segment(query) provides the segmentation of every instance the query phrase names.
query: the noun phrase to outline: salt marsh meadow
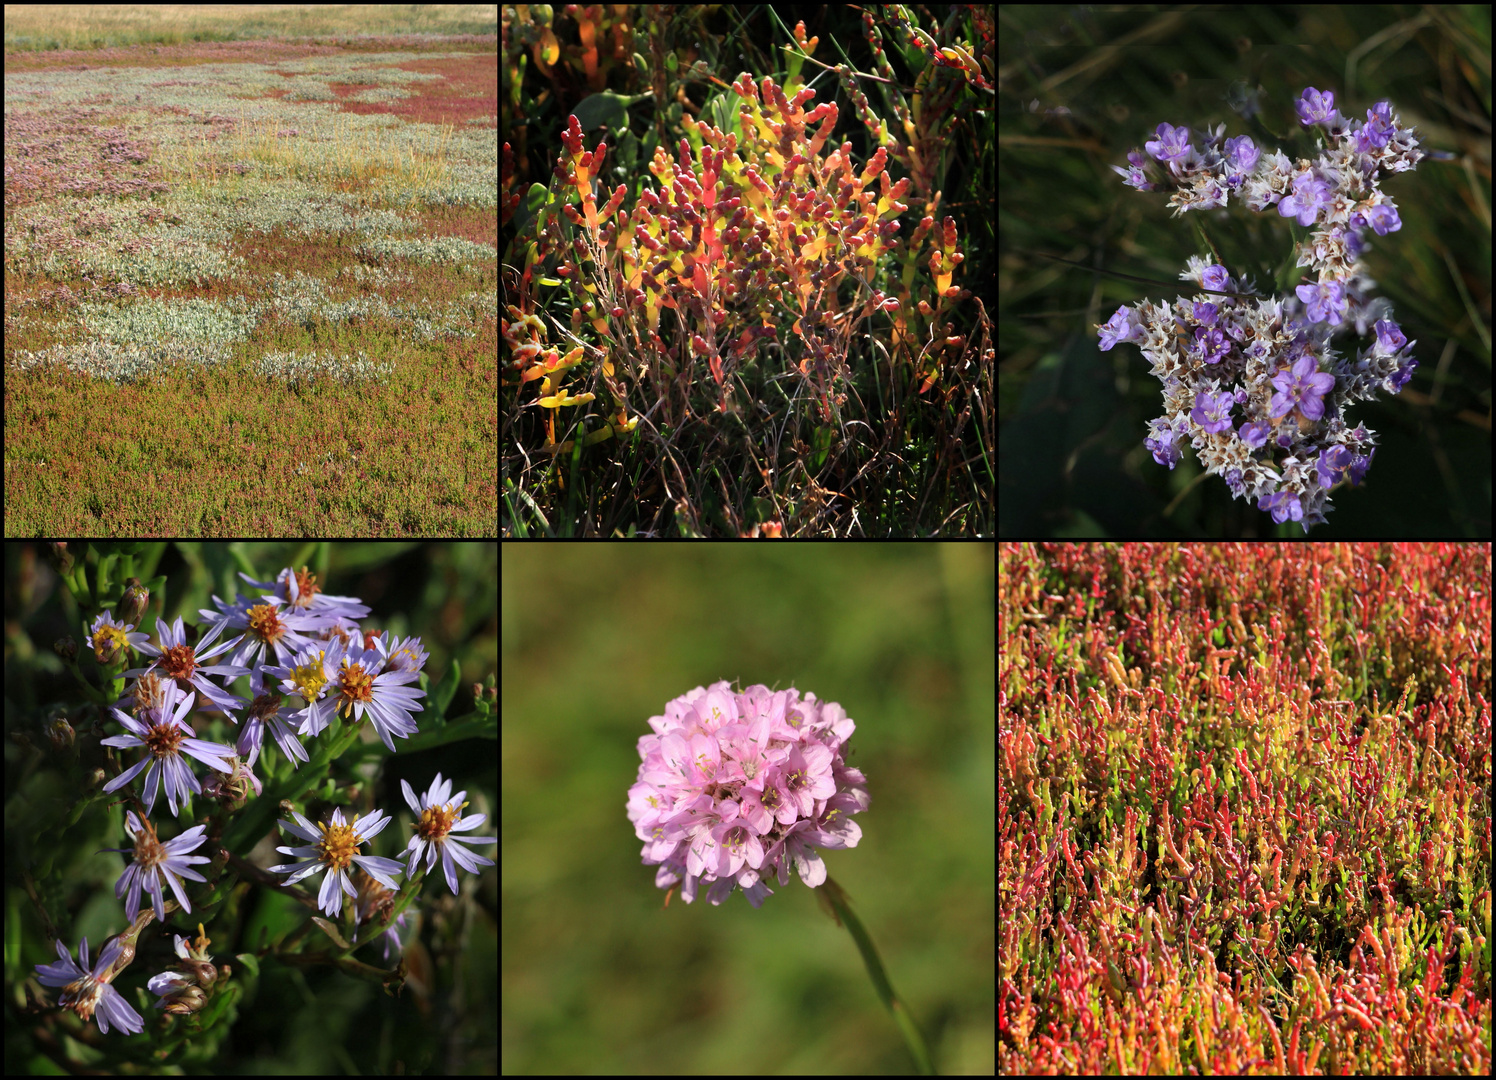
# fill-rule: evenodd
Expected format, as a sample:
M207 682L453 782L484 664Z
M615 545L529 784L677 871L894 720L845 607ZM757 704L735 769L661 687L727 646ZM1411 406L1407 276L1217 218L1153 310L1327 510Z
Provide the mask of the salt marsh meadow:
M479 5L233 9L238 26L200 8L19 8L7 5L5 72L5 531L7 536L462 536L494 534L497 520L497 8Z

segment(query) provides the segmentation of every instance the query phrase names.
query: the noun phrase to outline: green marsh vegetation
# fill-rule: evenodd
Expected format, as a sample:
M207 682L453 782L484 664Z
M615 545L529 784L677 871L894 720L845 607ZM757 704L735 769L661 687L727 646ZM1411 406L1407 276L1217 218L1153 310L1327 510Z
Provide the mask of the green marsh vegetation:
M80 65L77 54L8 52L6 86L6 535L491 535L496 514L496 45L491 22L454 26L450 35L351 36L352 27L310 26L304 39L181 38L223 43L131 47L163 37L111 35ZM18 46L7 11L7 50Z

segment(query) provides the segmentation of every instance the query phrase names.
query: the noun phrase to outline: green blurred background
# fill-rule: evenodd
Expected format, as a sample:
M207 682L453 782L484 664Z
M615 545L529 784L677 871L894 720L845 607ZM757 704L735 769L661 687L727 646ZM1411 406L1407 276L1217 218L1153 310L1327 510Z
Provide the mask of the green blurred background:
M407 960L424 978L393 998L374 985L322 966L300 968L266 957L255 980L233 955L262 923L305 918L306 908L255 886L225 902L206 925L216 963L232 965L244 992L230 1039L197 1039L187 1071L305 1074L407 1071L492 1072L498 1067L493 1007L497 948L497 866L475 876L458 871L464 897L455 901L442 878L422 889L420 929L406 936ZM27 744L44 744L40 720L54 702L70 703L67 716L77 724L81 711L70 679L50 645L68 632L80 642L80 668L89 676L98 670L82 646L79 610L45 559L46 543L8 543L5 548L6 960L6 1074L60 1071L59 1059L123 1071L134 1050L88 1026L107 1056L98 1058L61 1035L57 1011L34 1013L24 1004L21 981L35 988L33 965L57 960L20 878L46 856L28 842L75 799L71 774ZM420 636L430 656L426 669L434 685L455 658L463 675L446 716L463 717L473 712L472 683L485 682L497 669L497 544L271 543L141 543L139 557L168 578L164 595L152 595L142 629L154 638L157 615L193 626L214 595L259 594L238 576L232 549L237 548L268 582L287 566L309 565L326 593L358 597L372 608L364 626ZM35 884L73 955L86 934L94 958L105 939L125 927L124 905L113 893L126 856L98 850L127 846L119 801L107 797L91 804L67 832L52 873ZM468 813L487 813L488 823L471 834L494 836L497 783L493 743L467 739L421 752L402 751L373 768L373 803L396 819L366 851L393 858L411 834L401 778L423 794L438 771L467 793ZM169 963L171 942L152 925L142 936L137 960L117 984L144 1017L135 991ZM167 917L175 933L195 932L197 910ZM253 861L265 866L284 860L272 850L283 838L257 847ZM199 734L232 743L236 733L214 719ZM386 966L378 948L355 954L366 963ZM496 860L495 845L470 845L479 855ZM158 798L152 820L169 818L164 798ZM231 687L247 696L247 678ZM181 831L168 823L163 838Z
M1280 525L1200 470L1192 449L1173 472L1155 463L1142 445L1148 420L1161 413L1160 386L1133 344L1101 352L1095 329L1125 303L1176 298L1187 257L1206 252L1194 224L1203 224L1229 264L1246 268L1263 288L1272 283L1263 259L1281 260L1290 249L1289 224L1274 211L1257 215L1233 199L1229 209L1171 217L1167 192L1137 192L1113 171L1165 121L1198 129L1225 123L1228 135L1252 134L1259 147L1309 157L1291 102L1307 86L1334 91L1341 114L1362 119L1376 101L1390 100L1406 125L1416 126L1426 148L1453 155L1383 181L1399 208L1404 228L1374 241L1366 262L1421 364L1401 394L1355 405L1349 416L1380 433L1380 447L1363 486L1337 490L1327 524L1312 529L1314 539L1362 536L1486 536L1490 535L1491 219L1491 55L1489 6L1259 5L1244 7L1067 7L1010 5L1000 8L999 169L1000 534L1039 536L1305 536L1298 523ZM1262 87L1260 122L1284 141L1231 111L1227 95ZM1104 270L1161 281L1151 286L1107 277ZM1085 264L1089 270L1047 260L1039 252Z
M926 1032L939 1072L983 1074L993 1071L994 955L994 582L992 545L735 546L719 554L686 548L506 545L503 551L503 1070L507 1073L910 1073L914 1062L870 985L853 940L822 912L812 891L794 877L756 909L737 891L724 904L665 902L624 809L639 766L637 742L670 699L719 679L800 690L842 704L857 725L848 761L865 772L872 797L857 848L824 853L829 873L842 885L880 950L890 979Z

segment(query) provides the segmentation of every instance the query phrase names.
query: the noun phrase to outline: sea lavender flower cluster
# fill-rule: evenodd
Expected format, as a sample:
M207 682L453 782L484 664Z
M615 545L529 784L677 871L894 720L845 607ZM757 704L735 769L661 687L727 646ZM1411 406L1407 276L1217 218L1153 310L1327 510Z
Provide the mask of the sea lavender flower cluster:
M1173 189L1170 205L1178 212L1225 207L1233 193L1259 213L1272 207L1314 232L1298 248L1297 265L1311 272L1290 296L1262 297L1251 283L1211 258L1192 257L1181 277L1200 287L1196 297L1121 307L1099 331L1103 351L1123 341L1139 345L1163 385L1165 413L1151 422L1146 445L1157 462L1174 468L1188 439L1208 472L1224 477L1234 497L1253 500L1277 522L1299 521L1305 530L1326 520L1330 491L1341 482L1361 483L1375 451L1375 433L1346 419L1349 404L1402 390L1418 363L1386 300L1367 295L1374 284L1361 267L1368 229L1381 237L1402 227L1396 206L1378 184L1382 174L1410 171L1424 155L1413 129L1405 128L1385 100L1367 111L1365 122L1340 116L1332 94L1310 87L1295 104L1301 124L1324 129L1320 155L1313 161L1263 153L1248 136L1225 139L1223 126L1201 134L1163 122L1145 148L1128 154L1129 168L1113 167L1139 190ZM1373 330L1375 338L1351 358L1334 350L1332 340L1353 327L1358 336Z
M663 889L681 882L683 899L692 903L702 883L712 904L720 904L739 885L755 908L773 891L763 881L775 873L784 886L791 861L805 884L816 888L827 880L827 870L816 849L856 847L862 830L849 816L866 809L871 801L863 774L845 763L842 750L856 727L841 707L793 689L775 692L757 684L735 694L725 680L704 689L700 686L667 704L664 715L649 719L655 734L641 737L637 746L643 763L629 792L627 815L643 843L643 863L660 866L655 883Z
M346 819L340 806L317 823L281 802L293 821L280 821L287 832L310 844L277 848L297 861L261 869L243 859L267 831L250 820L257 809L273 814L276 796L306 791L359 737L365 719L392 754L399 739L415 736L426 690L416 687L428 657L419 637L399 637L361 625L371 609L356 598L327 595L308 570L285 569L272 581L239 574L260 595L213 601L194 640L180 617L171 624L156 618L157 644L135 630L149 603L150 589L131 577L125 582L112 617L106 610L85 626L89 646L102 669L119 675L100 695L125 733L100 739L100 745L122 751L127 762L111 780L98 772L99 792L116 800L120 791L139 808L124 815L131 847L115 848L131 859L114 887L132 926L101 949L97 963L91 966L85 937L76 963L62 941L55 944L59 962L35 967L43 985L63 987L58 1003L109 1032L111 1025L134 1035L145 1022L111 983L135 958L135 940L152 919L164 920L173 909L192 914L194 901L211 907L240 877L282 889L320 873L315 904L328 916L340 915L345 895L355 900L354 926L372 923L361 942L378 935L398 950L405 909L417 891L394 880L440 864L443 878L457 895L457 867L474 873L494 863L458 844L495 844L495 837L457 836L483 825L485 814L463 814L464 796L439 774L421 797L402 779L402 789L417 818L400 862L358 851L393 820L380 809ZM203 1009L216 978L202 928L194 944L177 937L178 970L151 978L157 1008L178 1016ZM200 822L163 841L150 817L162 789L172 817L202 798ZM193 711L239 724L237 746L195 738ZM261 764L264 780L254 770L269 733L290 769ZM77 645L66 639L56 650L71 665L77 658ZM57 545L58 569L66 575L72 568L66 545ZM77 733L64 721L55 744L71 746ZM301 768L310 760L302 740L311 740L317 757L310 777ZM247 675L252 701L228 689ZM263 788L278 777L283 786L266 800ZM147 658L141 666L125 669L132 652ZM128 794L143 774L143 796ZM190 897L184 880L203 883ZM202 765L211 770L211 779L198 780ZM326 778L323 795L334 793L334 782ZM209 878L193 868L207 863Z

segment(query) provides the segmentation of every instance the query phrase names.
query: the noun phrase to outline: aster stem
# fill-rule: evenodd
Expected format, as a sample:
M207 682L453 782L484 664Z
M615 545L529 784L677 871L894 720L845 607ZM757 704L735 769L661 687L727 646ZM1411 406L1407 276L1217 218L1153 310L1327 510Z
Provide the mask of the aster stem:
M363 928L362 935L355 937L353 944L342 953L343 957L350 956L365 945L376 939L387 931L414 900L418 898L425 877L413 883L407 880L397 894L395 905L390 911L387 919L369 924Z
M909 1010L891 986L877 949L866 929L851 908L849 898L843 889L829 876L817 891L818 897L832 908L838 923L846 928L858 946L878 997L893 1016L922 1075L934 1075L927 1044Z

